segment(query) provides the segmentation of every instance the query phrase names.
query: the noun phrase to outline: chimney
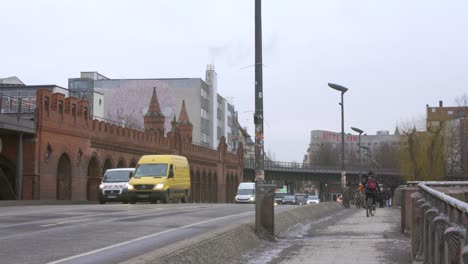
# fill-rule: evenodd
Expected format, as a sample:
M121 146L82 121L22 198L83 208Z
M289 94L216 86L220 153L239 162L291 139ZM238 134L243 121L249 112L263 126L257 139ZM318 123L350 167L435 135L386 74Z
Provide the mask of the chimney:
M443 107L443 101L441 99L439 102L439 107Z

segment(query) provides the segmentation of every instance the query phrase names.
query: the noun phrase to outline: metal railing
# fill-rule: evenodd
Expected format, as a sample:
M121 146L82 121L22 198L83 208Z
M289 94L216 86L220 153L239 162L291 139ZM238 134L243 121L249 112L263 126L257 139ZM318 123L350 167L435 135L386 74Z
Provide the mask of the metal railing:
M284 171L305 172L323 172L328 173L341 172L341 168L338 166L322 166L312 165L305 163L286 162L265 160L264 163L264 170ZM359 173L366 174L368 169L361 167L347 167L345 171L352 173ZM244 158L244 168L249 169L255 169L255 159L251 158ZM379 174L398 174L401 172L396 169L380 169L376 171Z
M448 182L421 182L417 183L419 192L412 196L412 252L414 260L419 260L425 263L468 263L468 245L466 241L467 237L468 213L468 203L462 201L444 193L450 190L456 191L464 199L466 193L468 193L468 182L464 181L452 181ZM414 186L417 182L408 182L408 186Z
M21 97L14 97L0 93L0 113L3 114L30 114L34 113L36 106L36 104L27 100L28 98L25 99Z

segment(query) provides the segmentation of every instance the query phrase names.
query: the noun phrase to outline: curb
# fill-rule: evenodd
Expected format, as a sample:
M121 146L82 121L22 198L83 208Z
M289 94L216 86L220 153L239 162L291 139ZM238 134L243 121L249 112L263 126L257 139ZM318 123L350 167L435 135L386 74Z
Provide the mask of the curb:
M195 263L213 264L233 262L242 255L257 247L266 241L256 235L254 223L243 223L229 226L187 239L121 263L126 264L147 264L170 263L176 264ZM329 212L344 208L342 204L334 202L325 202L318 204L298 207L276 214L275 215L275 235L279 236L290 227L306 220L317 218Z

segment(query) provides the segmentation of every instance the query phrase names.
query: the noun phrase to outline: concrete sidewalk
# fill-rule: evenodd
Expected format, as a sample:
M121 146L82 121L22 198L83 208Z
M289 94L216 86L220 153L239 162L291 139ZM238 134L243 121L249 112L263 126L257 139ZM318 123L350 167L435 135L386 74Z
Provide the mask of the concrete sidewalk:
M412 263L410 255L410 239L400 232L400 208L378 208L374 217L366 217L365 210L344 209L318 219L310 220L292 227L286 231L277 243L272 243L263 248L263 252L256 252L239 262L252 264L267 263L297 264L310 263L334 263L338 264L347 263L351 264L356 263Z

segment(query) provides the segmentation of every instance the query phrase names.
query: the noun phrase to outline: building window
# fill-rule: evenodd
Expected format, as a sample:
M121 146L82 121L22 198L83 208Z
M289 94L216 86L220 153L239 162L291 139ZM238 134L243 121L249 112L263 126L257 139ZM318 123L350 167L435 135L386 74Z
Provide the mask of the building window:
M201 89L201 96L206 99L207 99L208 95L207 97L207 93L202 87Z
M202 132L201 134L202 138L201 136L201 141L204 143L208 143L208 137L209 139L208 134Z
M205 109L201 108L201 117L207 119L208 119L208 113Z
M447 111L448 115L453 115L453 111Z

